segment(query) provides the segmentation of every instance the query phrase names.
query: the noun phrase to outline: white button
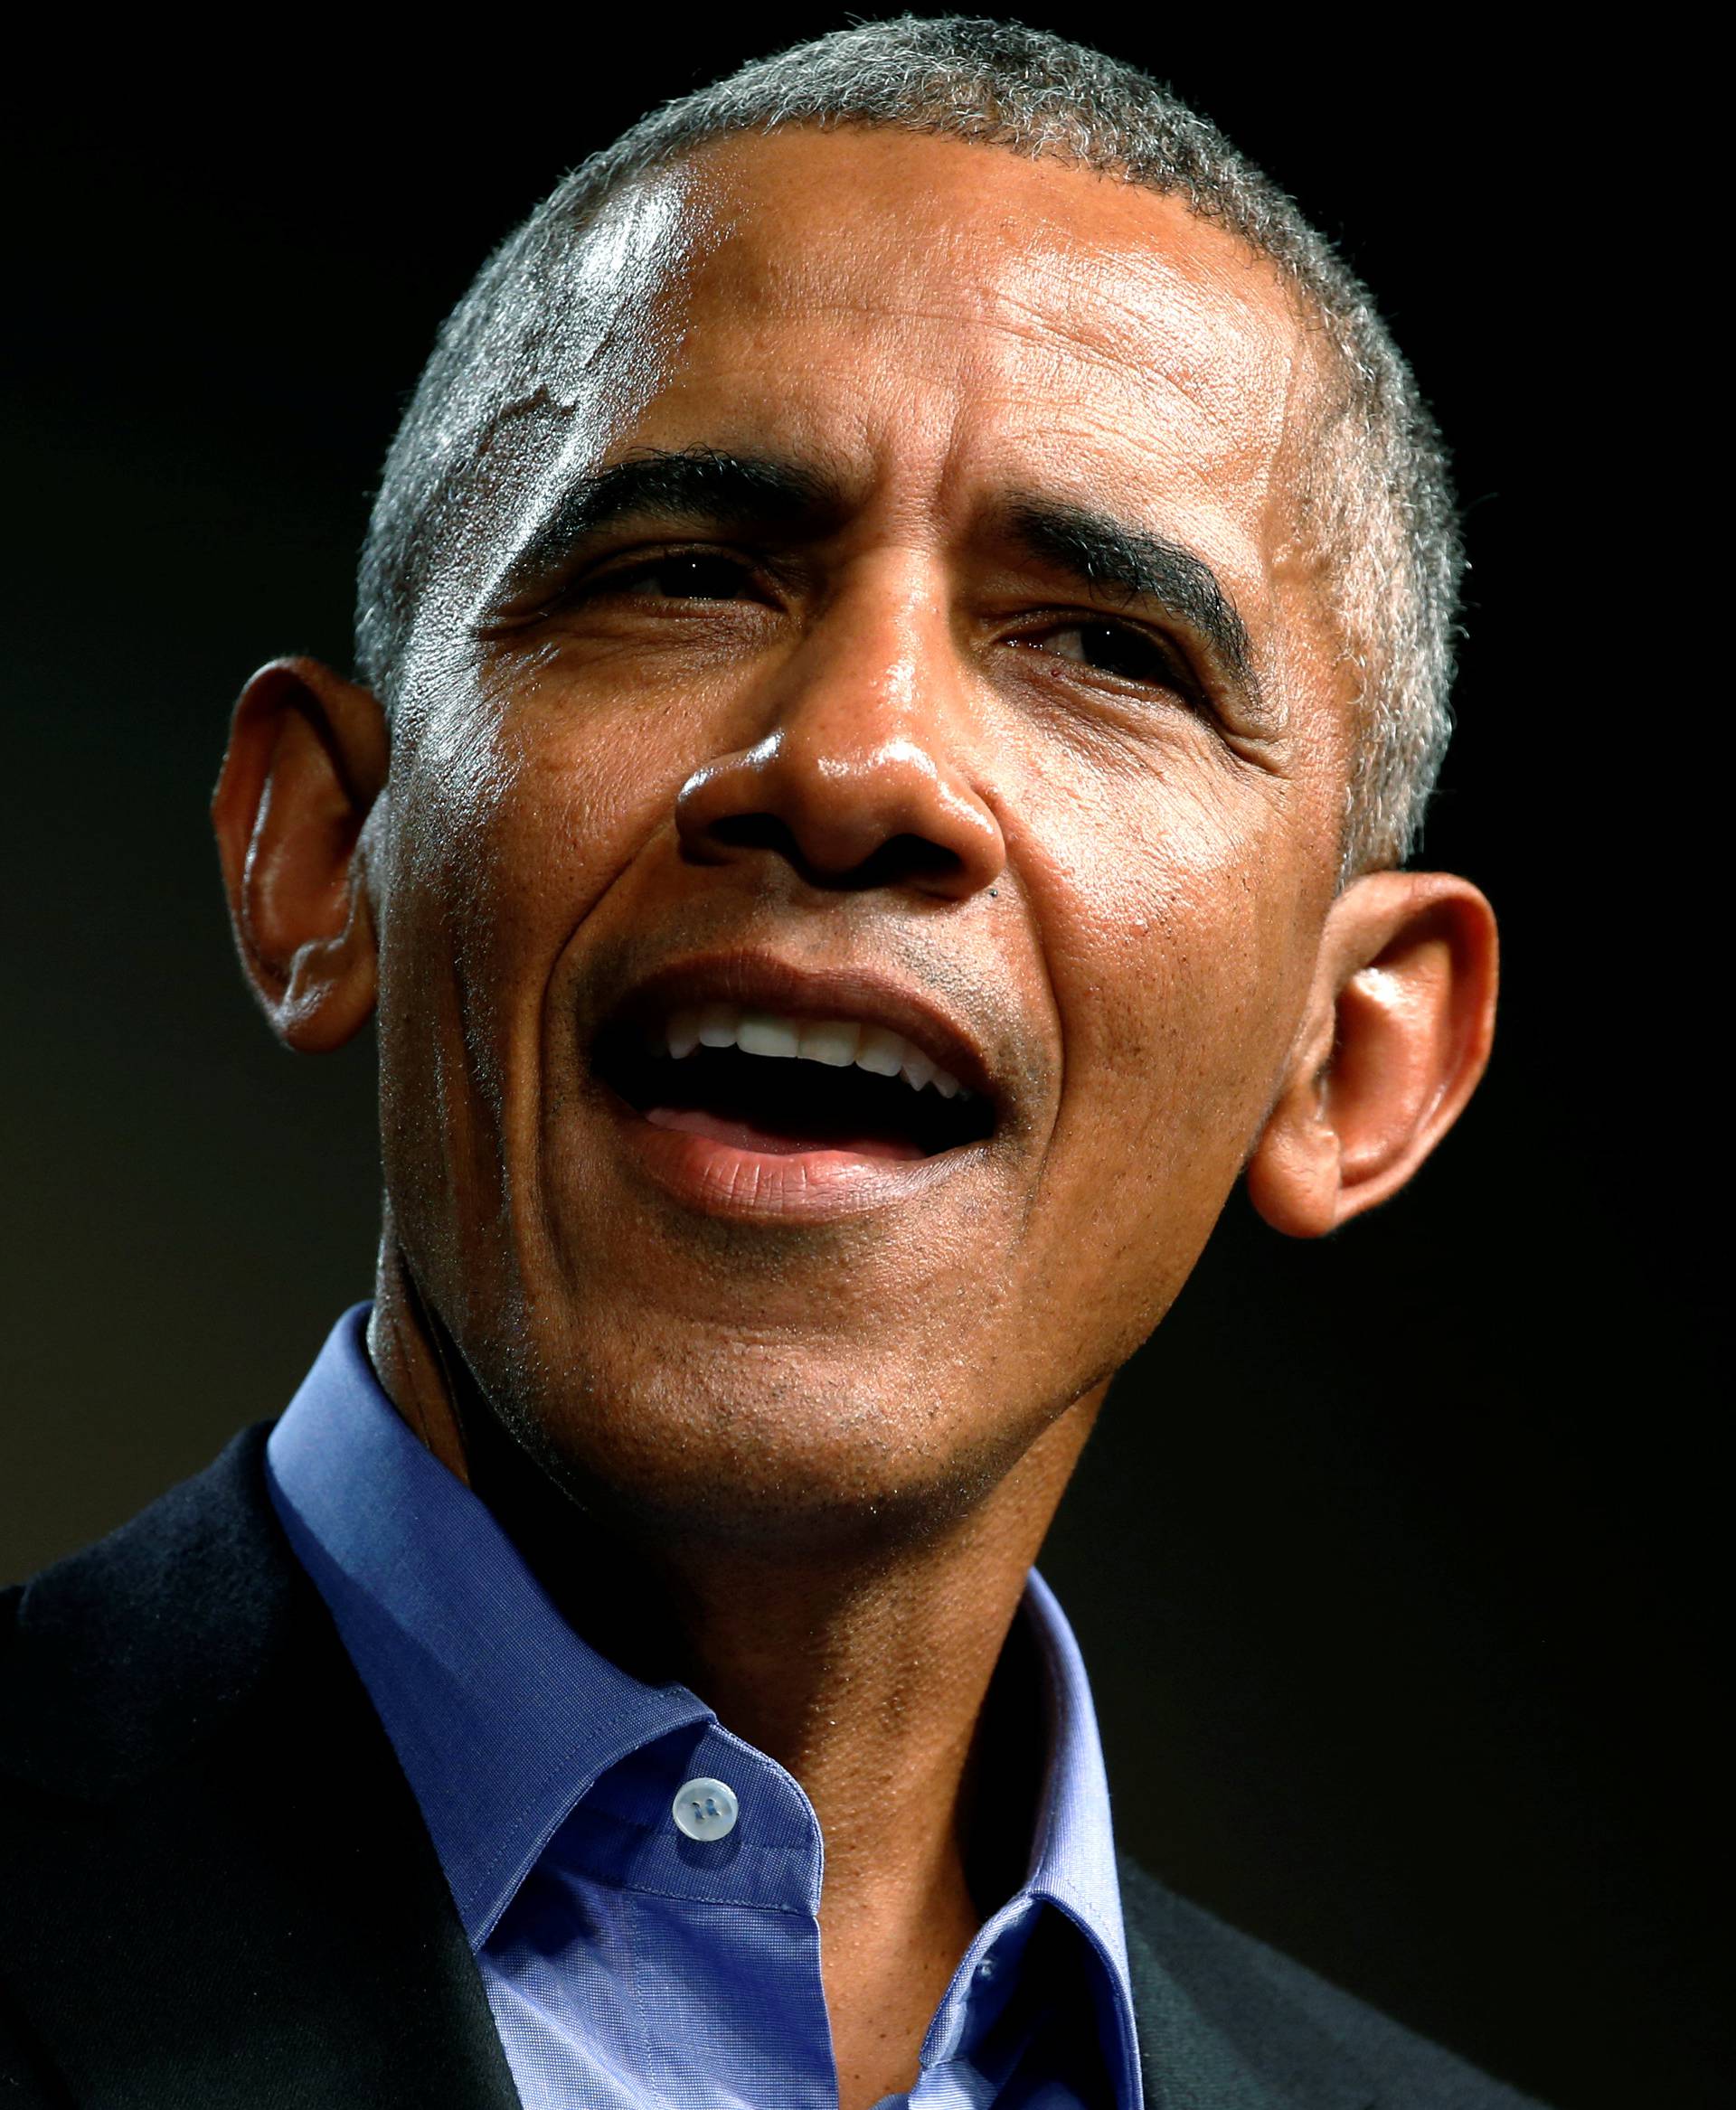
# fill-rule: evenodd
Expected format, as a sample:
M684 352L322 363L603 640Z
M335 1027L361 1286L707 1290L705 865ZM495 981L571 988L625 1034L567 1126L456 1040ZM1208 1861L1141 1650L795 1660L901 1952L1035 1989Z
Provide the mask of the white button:
M739 1806L736 1795L727 1785L716 1779L702 1777L688 1781L679 1789L673 1805L673 1816L681 1832L698 1842L712 1841L727 1836L737 1823Z

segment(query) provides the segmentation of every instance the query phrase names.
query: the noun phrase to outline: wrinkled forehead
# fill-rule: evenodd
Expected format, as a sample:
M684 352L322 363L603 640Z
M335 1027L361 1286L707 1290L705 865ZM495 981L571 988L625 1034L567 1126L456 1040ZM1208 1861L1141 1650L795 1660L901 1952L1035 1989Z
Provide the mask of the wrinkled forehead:
M1301 338L1278 275L1234 237L1196 218L1179 202L1105 175L955 140L865 127L828 133L808 128L716 143L611 199L578 255L567 345L592 382L592 409L613 423L641 408L651 394L712 363L765 361L764 383L797 394L807 374L778 361L778 339L794 328L834 332L839 352L862 358L849 377L860 386L875 357L924 368L944 346L943 380L1022 387L1043 396L1052 413L1075 402L1132 429L1161 424L1181 397L1234 436L1241 451L1271 458L1280 448Z
M948 138L864 128L837 134L806 130L715 146L681 172L691 207L705 212L714 235L688 283L708 318L783 318L833 312L841 323L900 318L913 344L946 330L976 349L982 372L1033 364L1071 382L1083 398L1173 386L1268 429L1281 401L1297 335L1276 275L1235 238L1196 218L1178 201L1097 173Z

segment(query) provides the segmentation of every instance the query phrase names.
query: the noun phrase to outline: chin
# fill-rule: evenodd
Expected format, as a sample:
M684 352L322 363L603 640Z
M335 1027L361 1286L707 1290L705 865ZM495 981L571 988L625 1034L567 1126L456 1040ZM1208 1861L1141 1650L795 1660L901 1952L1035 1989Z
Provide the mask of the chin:
M941 1534L973 1511L1052 1416L1032 1413L983 1426L983 1403L948 1400L900 1382L864 1385L860 1367L845 1372L781 1355L771 1368L768 1351L739 1343L658 1361L641 1352L613 1371L590 1358L560 1387L488 1389L514 1436L583 1509L629 1535L816 1554L906 1544Z

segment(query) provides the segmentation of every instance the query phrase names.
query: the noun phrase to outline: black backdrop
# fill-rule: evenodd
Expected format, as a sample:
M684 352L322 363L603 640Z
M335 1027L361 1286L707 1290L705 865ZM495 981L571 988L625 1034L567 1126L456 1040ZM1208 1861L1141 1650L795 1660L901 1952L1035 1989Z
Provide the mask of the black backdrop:
M1504 917L1504 1027L1483 1094L1410 1194L1318 1247L1279 1241L1237 1199L1172 1319L1125 1376L1044 1557L1094 1667L1123 1840L1175 1886L1565 2109L1713 2102L1714 1823L1720 1809L1710 1622L1722 1517L1705 1353L1712 1292L1696 1166L1716 1124L1703 993L1719 983L1718 918L1678 817L1695 773L1676 713L1695 674L1655 620L1672 536L1649 478L1694 376L1640 372L1669 301L1614 203L1612 83L1559 54L1528 62L1489 32L1441 43L1424 71L1336 33L1140 29L1090 7L1045 20L1165 73L1292 189L1374 285L1455 446L1474 565L1455 744L1427 858L1473 873ZM334 1316L368 1289L376 1192L369 1050L303 1064L275 1052L233 970L203 813L232 696L252 664L284 648L345 658L352 565L377 463L436 325L489 245L571 164L649 103L843 14L760 13L708 28L646 14L637 52L548 14L500 24L498 44L388 54L302 32L263 58L110 48L13 96L5 483L8 1029L5 1035L7 1408L0 1427L0 1577L22 1574L116 1522L288 1397Z

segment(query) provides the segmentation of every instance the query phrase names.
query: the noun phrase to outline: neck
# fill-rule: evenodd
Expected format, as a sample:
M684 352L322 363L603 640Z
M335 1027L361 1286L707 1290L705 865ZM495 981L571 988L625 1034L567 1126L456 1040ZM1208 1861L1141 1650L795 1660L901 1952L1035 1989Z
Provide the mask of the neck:
M461 1358L390 1246L382 1255L368 1345L382 1383L409 1426L443 1464L483 1499L570 1623L598 1651L647 1682L683 1681L711 1707L723 1725L785 1766L809 1796L826 1846L821 1926L825 1972L846 2103L853 2059L865 2103L901 2082L884 2080L883 2019L901 2007L916 2023L905 2064L979 1922L1023 1879L1031 1805L1015 1823L989 1820L975 1765L989 1691L1034 1557L1107 1389L1099 1386L1055 1419L995 1487L941 1531L894 1547L778 1550L690 1533L614 1530L576 1503L508 1435L468 1379ZM996 1683L996 1709L1030 1707L1005 1676ZM1035 1748L1041 1723L1019 1722L1015 1743ZM859 2011L872 2041L856 2043L850 2015ZM1014 1842L1009 1856L982 1850L995 1840ZM1000 1764L988 1770L1005 1794Z

